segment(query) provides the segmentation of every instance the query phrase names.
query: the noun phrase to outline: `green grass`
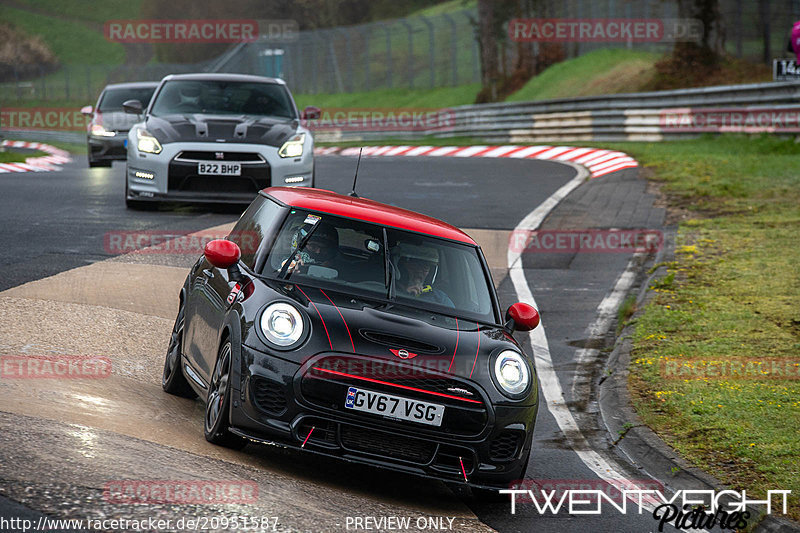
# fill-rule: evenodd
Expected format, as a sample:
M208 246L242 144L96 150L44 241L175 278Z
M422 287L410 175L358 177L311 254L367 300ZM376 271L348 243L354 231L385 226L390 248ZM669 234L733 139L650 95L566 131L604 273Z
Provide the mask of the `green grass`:
M579 57L552 65L530 80L519 90L508 97L507 101L529 101L626 92L635 92L649 81L654 73L654 65L660 56L650 52L621 49L604 49L590 52Z
M323 109L328 108L397 108L401 107L424 108L438 108L469 104L473 103L475 96L480 89L479 84L469 84L453 87L443 87L432 89L390 89L359 93L324 94L312 95L295 95L297 106L301 109L308 105L314 105Z
M6 148L7 151L0 151L0 163L7 163L24 162L27 158L32 157L46 156L47 154L40 151L23 153L14 151L10 149Z
M75 21L90 22L101 25L110 20L116 20L135 19L140 17L141 0L104 0L100 1L92 0L15 0L15 4L25 7L37 12L50 13L57 13L65 19L71 19Z
M800 229L800 148L794 141L763 137L725 136L692 141L649 144L620 144L615 146L633 155L661 181L672 205L688 211L690 218L679 225L676 261L669 264L668 273L650 287L655 296L636 320L630 384L635 404L643 420L685 457L736 489L746 488L762 497L767 489L792 489L789 508L792 519L800 520L797 496L800 491L800 381L774 375L748 379L708 376L703 379L665 379L664 361L717 360L741 361L768 358L795 364L800 363L800 250L796 242Z
M102 29L92 29L82 23L57 18L21 9L0 5L0 20L10 23L31 35L40 35L62 64L119 64L124 60L125 54L123 46L118 43L113 43L106 40L102 33Z

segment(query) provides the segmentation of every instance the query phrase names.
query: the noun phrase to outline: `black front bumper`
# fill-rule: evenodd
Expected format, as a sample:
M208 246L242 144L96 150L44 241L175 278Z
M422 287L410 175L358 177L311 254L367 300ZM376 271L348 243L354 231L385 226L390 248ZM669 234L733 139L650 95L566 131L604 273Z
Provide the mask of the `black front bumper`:
M232 431L253 441L264 442L435 479L486 488L508 488L511 483L520 479L530 451L537 406L492 406L474 382L448 375L440 376L443 382L454 382L479 394L480 404L471 403L468 408L459 408L458 401L403 389L396 389L371 382L359 383L359 379L339 376L331 380L318 376L310 377L309 363L303 366L242 346L241 386L234 390L231 415ZM343 408L348 384L446 405L445 418L441 427L399 421Z

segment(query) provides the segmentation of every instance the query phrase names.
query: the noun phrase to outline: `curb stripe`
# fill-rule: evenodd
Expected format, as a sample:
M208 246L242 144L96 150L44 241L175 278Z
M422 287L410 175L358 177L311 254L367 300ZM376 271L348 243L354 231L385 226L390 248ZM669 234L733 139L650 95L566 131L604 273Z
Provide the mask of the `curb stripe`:
M442 157L456 157L517 158L549 160L560 162L572 162L587 168L592 179L617 170L637 167L638 163L632 157L622 152L596 148L541 145L484 145L435 147L431 146L403 146L363 146L363 156L397 156L412 157L419 156ZM333 147L315 148L314 155L358 156L359 147L344 147Z
M71 159L68 152L43 143L23 141L4 140L0 142L0 146L15 148L25 148L39 150L47 153L49 155L43 156L26 158L24 163L10 163L0 164L0 173L15 172L35 172L56 171L61 170L57 165L69 162Z

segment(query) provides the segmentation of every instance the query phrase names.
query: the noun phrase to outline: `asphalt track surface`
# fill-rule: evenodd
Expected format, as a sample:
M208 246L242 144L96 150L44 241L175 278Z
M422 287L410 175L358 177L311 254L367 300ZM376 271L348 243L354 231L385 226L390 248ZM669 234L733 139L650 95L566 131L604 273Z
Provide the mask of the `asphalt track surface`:
M452 529L465 531L496 530L504 532L655 531L659 524L646 512L604 510L601 515L540 514L529 504L519 504L513 516L508 503L478 502L462 488L255 445L237 453L209 445L202 437L202 404L162 394L157 383L177 301L171 286L181 281L196 255L119 258L104 248L104 238L110 231L195 231L232 223L240 211L197 207L163 207L154 211L126 211L123 200L123 165L88 170L82 158L58 172L3 175L0 202L0 308L5 316L0 331L0 355L62 353L101 354L107 350L115 363L114 375L104 380L0 381L0 517L43 516L80 518L209 516L216 513L278 516L279 529L297 531L359 531L347 522L347 516L401 516L453 518ZM640 480L648 478L609 451L609 436L597 428L596 402L572 383L587 383L599 371L596 364L577 365L576 353L599 342L588 334L600 304L629 265L630 253L525 253L521 259L525 279L539 306L558 383L583 435L565 435L544 401L540 407L532 455L525 479L593 484L598 478L577 453L588 444L626 479ZM432 215L466 229L484 247L503 308L518 300L506 263L508 234L525 216L577 175L573 167L545 161L384 157L363 159L357 188L360 195ZM544 220L543 229L615 228L660 228L664 218L633 169L618 172L581 184ZM122 479L198 479L251 480L258 484L258 501L249 505L121 505L102 499L104 483ZM355 158L333 156L317 158L317 186L344 193L351 189Z

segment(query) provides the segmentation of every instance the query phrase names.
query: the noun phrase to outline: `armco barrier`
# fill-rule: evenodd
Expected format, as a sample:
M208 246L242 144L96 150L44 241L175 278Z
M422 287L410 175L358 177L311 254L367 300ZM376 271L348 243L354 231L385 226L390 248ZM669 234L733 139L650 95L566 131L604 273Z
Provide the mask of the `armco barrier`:
M453 125L445 130L401 131L395 130L362 132L329 130L315 134L317 141L334 142L387 139L405 139L469 137L495 143L524 143L582 141L655 141L693 137L708 132L784 133L789 134L800 132L800 82L774 82L664 91L597 96L530 102L469 105L452 108ZM678 116L678 120L670 126L666 118Z
M327 129L315 132L317 142L375 141L386 139L411 140L429 138L468 137L495 144L515 144L605 141L654 141L691 138L704 133L727 132L800 134L800 82L790 81L597 96L530 102L466 105L446 110L450 121L446 128L428 129L403 129L396 126L385 130L372 128L368 131ZM6 137L46 141L85 142L85 134L80 132L4 131Z

